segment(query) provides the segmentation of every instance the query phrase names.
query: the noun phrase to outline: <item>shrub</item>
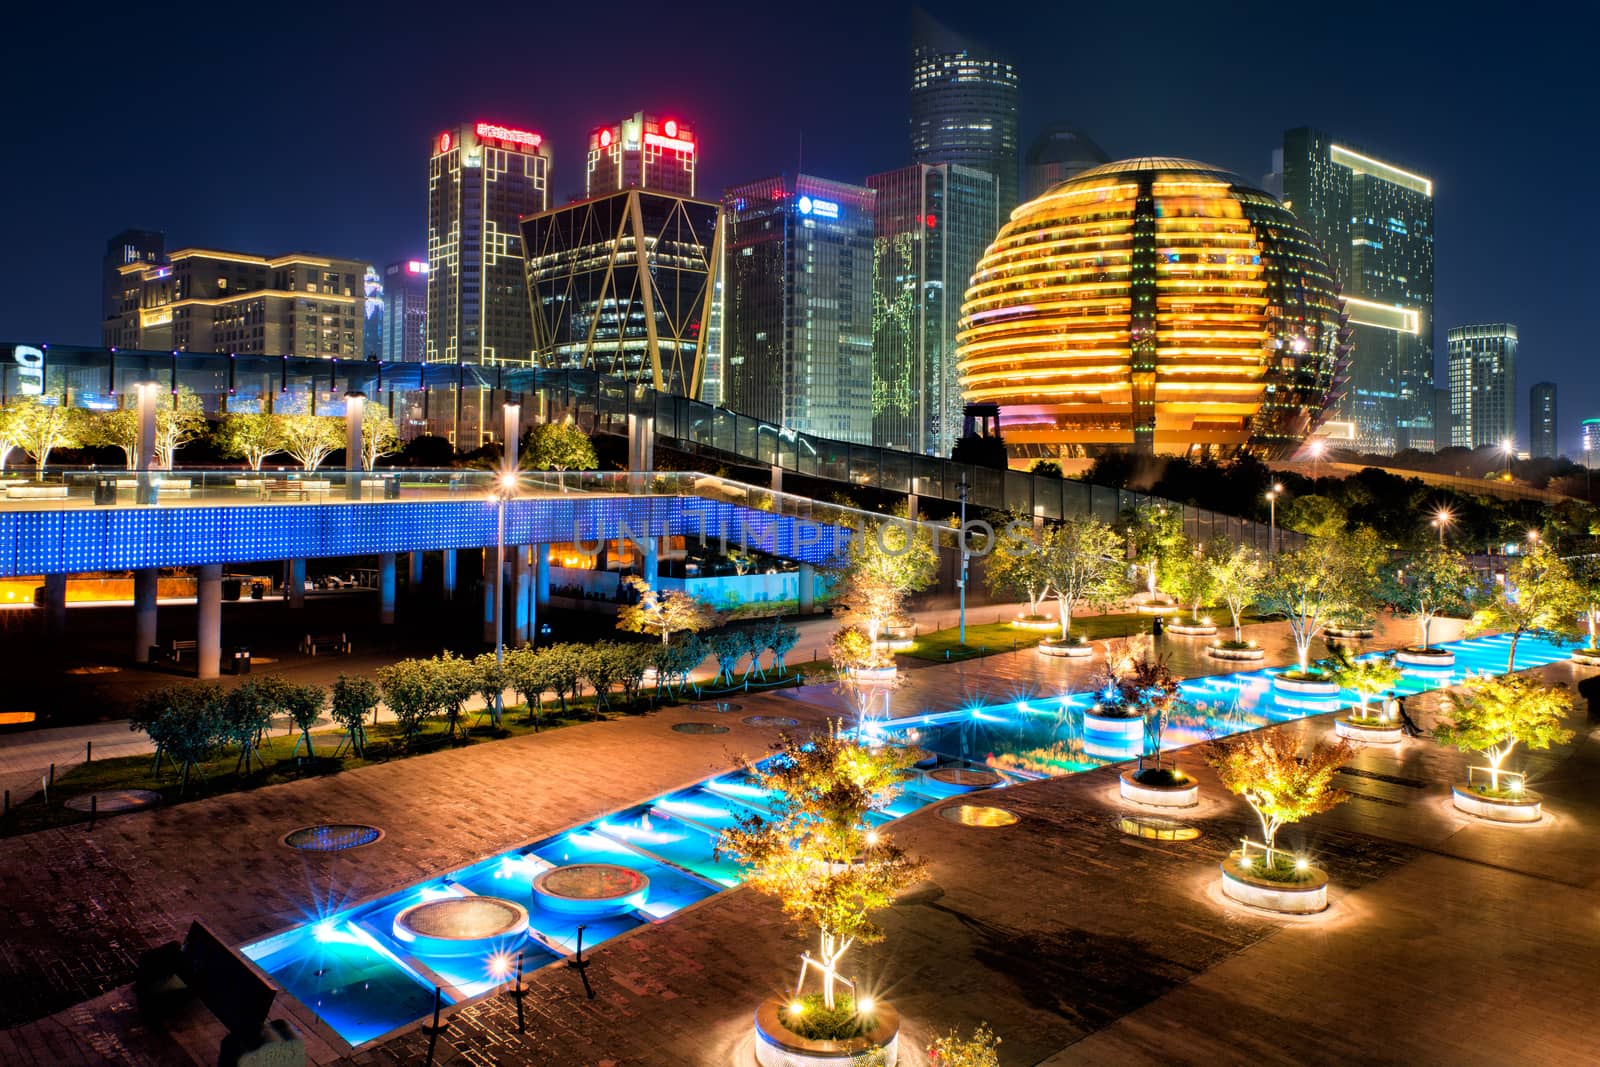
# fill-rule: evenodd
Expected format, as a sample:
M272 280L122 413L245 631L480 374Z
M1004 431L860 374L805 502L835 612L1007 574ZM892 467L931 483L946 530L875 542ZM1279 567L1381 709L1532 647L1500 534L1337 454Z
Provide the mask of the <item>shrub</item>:
M370 713L375 713L379 700L378 687L372 680L363 676L348 676L341 673L333 684L331 695L331 716L335 722L345 728L353 753L359 757L365 755L365 718Z

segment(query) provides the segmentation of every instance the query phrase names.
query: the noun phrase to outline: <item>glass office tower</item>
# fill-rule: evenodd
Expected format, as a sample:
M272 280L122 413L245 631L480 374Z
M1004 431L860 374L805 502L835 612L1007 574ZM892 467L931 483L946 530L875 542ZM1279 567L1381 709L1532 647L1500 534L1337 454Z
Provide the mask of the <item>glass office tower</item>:
M1019 136L1018 131L1018 75L1015 65L1000 54L954 33L919 10L914 17L911 81L911 142L913 162L931 164L952 163L994 174L998 184L998 213L988 238L1018 201Z
M917 164L867 178L867 185L877 192L874 214L872 341L873 345L872 438L876 445L947 456L961 432L962 400L955 367L955 338L963 294L989 239L998 195L996 178L987 172L952 164Z
M721 245L720 205L635 188L582 201L522 219L529 296L533 318L535 360L541 366L589 369L638 381L662 390L699 399L704 375Z
M1345 302L1352 333L1348 383L1333 417L1353 423L1357 449L1388 454L1409 448L1431 450L1444 444L1436 439L1433 414L1434 355L1432 342L1434 250L1433 181L1340 143L1320 131L1302 128L1285 132L1281 160L1283 201L1325 249Z
M424 260L412 259L387 265L384 272L382 329L379 354L381 359L388 362L416 362L423 358L426 317L428 263Z
M1034 140L1027 151L1024 168L1024 200L1034 200L1054 186L1096 166L1111 162L1109 156L1082 130L1071 125L1059 124L1047 129Z
M1514 323L1498 323L1457 327L1447 331L1448 373L1451 393L1452 445L1473 448L1501 445L1516 438L1515 369L1519 334Z
M723 333L722 406L795 430L846 441L869 443L872 429L873 189L801 174L791 184L782 176L728 188L724 197L726 260L725 320Z
M1532 458L1556 458L1559 454L1559 441L1557 407L1557 386L1551 382L1543 382L1533 385L1530 391L1530 454Z

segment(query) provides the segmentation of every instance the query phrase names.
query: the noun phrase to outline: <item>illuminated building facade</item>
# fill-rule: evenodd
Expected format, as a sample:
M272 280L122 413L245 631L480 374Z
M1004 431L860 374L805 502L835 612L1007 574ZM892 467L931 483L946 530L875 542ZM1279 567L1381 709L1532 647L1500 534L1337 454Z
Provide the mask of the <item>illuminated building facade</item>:
M998 183L990 173L952 164L917 164L867 178L867 185L876 191L874 214L872 344L872 442L880 446L947 456L960 434L963 402L956 376L955 345L962 295L993 232Z
M1444 443L1436 440L1431 391L1434 387L1433 312L1434 240L1433 181L1345 145L1314 129L1302 128L1285 132L1281 163L1283 200L1326 251L1345 300L1352 331L1349 381L1335 415L1356 425L1356 446L1364 451L1388 454L1408 448L1430 450Z
M869 443L872 427L873 189L798 174L792 186L781 176L729 188L724 197L726 283L723 338L722 403L733 410L798 431L846 441Z
M429 362L501 364L528 364L532 358L532 329L525 286L520 218L549 208L550 152L539 133L479 121L440 132L433 137L429 169L428 230L428 297L424 359Z
M1579 446L1583 456L1583 462L1586 467L1592 467L1596 461L1600 459L1600 418L1591 418L1582 420L1580 428Z
M1093 167L1111 162L1110 157L1082 130L1069 125L1060 124L1048 128L1035 139L1026 153L1024 167L1024 199L1036 199L1055 185Z
M102 304L103 343L108 346L136 345L137 341L137 320L127 315L130 299L134 301L132 307L136 309L139 286L135 276L122 274L121 267L137 264L158 265L166 261L164 235L161 231L130 229L116 234L107 241L102 268L103 297Z
M1093 168L1016 209L982 259L967 291L958 333L958 372L965 400L999 403L1001 428L1013 459L1076 457L1117 450L1165 454L1289 454L1318 425L1344 355L1340 302L1320 249L1275 198L1210 165L1181 159L1143 158Z
M998 184L998 211L993 230L1017 202L1019 149L1018 120L1019 76L1013 63L996 52L952 32L919 10L915 13L911 77L911 143L913 163L956 164L994 174Z
M532 309L535 360L540 366L582 368L639 381L661 390L698 398L704 373L721 248L720 205L638 189L631 189L585 200L522 219L528 291Z
M423 359L427 310L427 284L428 266L425 260L413 259L387 265L384 271L383 301L384 305L379 353L381 359L388 362L417 362Z
M296 253L272 258L235 252L188 248L173 252L163 264L130 263L118 268L126 289L122 313L107 323L106 335L121 338L120 348L266 354L349 359L363 356L364 262Z
M364 273L364 298L363 355L369 358L377 358L381 345L385 305L382 276L374 265L368 265Z
M1515 324L1498 323L1449 328L1447 333L1448 375L1451 393L1452 445L1469 448L1500 446L1507 440L1514 440L1516 431L1515 367L1518 347L1518 332Z
M1557 404L1557 388L1554 382L1540 382L1530 388L1530 454L1533 459L1556 458L1559 454L1559 442Z
M691 127L677 118L656 116L640 112L620 122L594 130L589 134L586 171L586 197L594 197L631 188L641 188L692 199L696 189L695 179L699 145Z

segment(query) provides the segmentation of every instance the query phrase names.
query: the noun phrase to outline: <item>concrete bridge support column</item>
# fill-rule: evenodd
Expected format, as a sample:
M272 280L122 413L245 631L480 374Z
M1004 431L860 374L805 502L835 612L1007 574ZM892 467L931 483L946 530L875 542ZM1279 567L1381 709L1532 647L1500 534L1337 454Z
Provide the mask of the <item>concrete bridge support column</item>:
M458 550L446 549L441 552L441 599L449 601L454 599L457 582L457 562Z
M496 603L495 569L497 562L497 551L495 546L488 546L483 551L482 583L483 617L483 640L487 643L494 643L497 613L503 610L503 605Z
M150 662L150 652L157 640L157 610L159 569L155 568L144 568L135 571L133 576L135 623L134 648L134 663L146 663Z
M801 615L810 614L814 609L814 595L815 575L813 565L806 563L800 563L798 574L798 607Z
M221 657L221 590L222 568L220 564L208 564L198 567L197 598L197 674L202 680L219 677Z
M397 574L397 562L396 553L379 553L379 620L380 624L389 625L395 623L395 609Z
M67 574L45 574L44 579L42 605L45 613L46 629L48 634L53 637L59 637L64 633L66 621L66 600Z
M533 546L536 574L535 587L535 602L538 607L548 606L550 598L550 547L547 543Z
M287 587L289 606L296 609L303 608L305 603L306 563L304 559L290 560Z
M410 595L415 595L420 592L423 580L423 570L424 556L421 551L413 551L408 553L409 561L409 579L408 584Z
M533 595L534 585L534 574L528 558L529 546L517 546L514 550L514 601L515 607L512 617L514 624L512 642L517 645L531 642L533 638L533 627L536 614Z

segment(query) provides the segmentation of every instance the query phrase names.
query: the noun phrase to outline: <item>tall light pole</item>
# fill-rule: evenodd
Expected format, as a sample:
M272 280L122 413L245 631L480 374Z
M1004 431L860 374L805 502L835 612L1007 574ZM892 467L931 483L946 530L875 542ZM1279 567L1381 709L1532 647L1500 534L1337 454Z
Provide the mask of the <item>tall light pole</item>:
M1274 483L1266 495L1269 501L1270 526L1269 541L1269 554L1275 556L1278 552L1275 518L1275 507L1278 496L1282 491L1281 483Z
M1441 548L1445 543L1445 529L1453 523L1453 515L1448 509L1440 508L1430 523L1438 530L1439 542Z
M1312 441L1309 447L1313 463L1313 487L1315 492L1315 486L1318 479L1319 462L1327 444L1321 439L1317 439Z
M515 472L507 471L499 476L496 488L496 498L498 507L496 564L494 581L495 631L495 649L497 672L503 670L504 654L503 632L504 628L504 583L506 508L508 500L514 496L517 485ZM495 721L498 722L503 712L503 691L497 691L495 695Z
M1506 480L1510 482L1511 476L1511 460L1514 454L1514 441L1508 437L1503 441L1501 446L1505 456L1505 472Z
M958 535L960 554L960 575L958 579L959 607L959 644L965 647L965 612L969 554L967 550L966 525L966 508L967 494L966 475L963 471L959 487L960 515L960 524Z

